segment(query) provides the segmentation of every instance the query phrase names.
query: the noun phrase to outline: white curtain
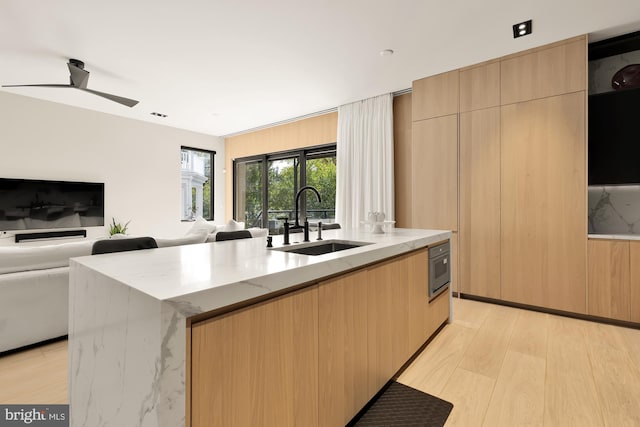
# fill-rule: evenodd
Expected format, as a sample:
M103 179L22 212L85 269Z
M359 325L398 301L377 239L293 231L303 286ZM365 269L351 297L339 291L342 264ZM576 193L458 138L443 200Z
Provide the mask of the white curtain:
M336 220L344 229L358 228L361 221L366 220L369 212L384 212L387 220L394 220L394 168L393 145L393 104L392 93L341 106L338 109L336 214Z

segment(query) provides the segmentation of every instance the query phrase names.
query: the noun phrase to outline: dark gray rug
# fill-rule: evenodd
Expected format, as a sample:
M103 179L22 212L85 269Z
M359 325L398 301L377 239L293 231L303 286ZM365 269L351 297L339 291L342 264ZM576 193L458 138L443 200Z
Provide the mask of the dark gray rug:
M396 382L392 382L388 387L369 407L357 420L353 420L350 425L361 426L413 426L440 427L444 425L453 407L453 404L428 394Z

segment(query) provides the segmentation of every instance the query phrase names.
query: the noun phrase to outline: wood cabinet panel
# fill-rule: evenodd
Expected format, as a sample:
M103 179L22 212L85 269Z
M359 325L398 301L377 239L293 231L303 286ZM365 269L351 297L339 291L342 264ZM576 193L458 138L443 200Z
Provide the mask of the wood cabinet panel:
M412 226L417 228L457 230L458 206L457 200L458 172L458 131L457 114L433 119L425 120L413 123L412 155L413 187Z
M459 93L459 74L458 70L452 71L414 81L412 85L412 120L417 121L437 117L454 114L458 113Z
M411 296L412 278L409 271L410 265L410 255L405 255L398 258L388 268L388 275L390 279L391 301L391 323L392 327L391 344L392 353L391 356L391 367L392 375L399 370L418 348L413 346L410 339L410 325L412 315L409 304ZM425 258L422 262L426 262Z
M621 320L630 320L630 275L629 252L629 241L617 240L598 240L588 240L588 314Z
M408 256L406 270L408 273L409 293L407 306L409 315L408 337L412 354L426 342L430 335L428 331L428 311L429 307L428 298L428 282L429 278L428 267L428 250L424 249Z
M501 60L501 104L503 105L573 92L587 90L587 60L586 56L587 42L585 37L575 41L507 59Z
M501 284L502 299L510 301L579 313L586 313L586 188L585 93L580 92L514 104L501 107Z
M395 226L401 228L412 228L411 220L412 210L412 155L411 151L412 131L412 113L411 108L412 94L408 93L400 96L394 97L393 103L394 137L394 165L395 207Z
M640 241L630 241L630 316L630 321L640 323Z
M193 426L208 426L250 425L277 426L318 425L318 290L316 286L255 306L192 325L192 365L191 382L192 413L191 420Z
M449 317L450 311L449 289L448 289L429 302L427 313L427 333L429 338Z
M191 326L190 389L191 412L187 415L191 426L242 425L285 426L346 425L449 316L448 291L428 303L428 253L426 248L317 284L299 291L204 321L195 323Z
M466 112L491 107L500 106L500 61L494 62L463 70L460 71L460 112Z
M393 299L394 287L394 279L393 275L395 271L393 263L386 263L367 270L367 283L368 335L368 367L369 371L368 384L369 395L373 396L392 376L396 372L393 368L393 333L403 333L393 329L394 315Z
M367 334L368 305L367 298L367 271L360 271L320 283L319 288L319 426L345 425L367 402L372 396L371 391L366 387L368 383Z
M500 107L486 109L460 114L460 183L459 276L463 293L492 298L500 299L500 210L501 206L500 175Z

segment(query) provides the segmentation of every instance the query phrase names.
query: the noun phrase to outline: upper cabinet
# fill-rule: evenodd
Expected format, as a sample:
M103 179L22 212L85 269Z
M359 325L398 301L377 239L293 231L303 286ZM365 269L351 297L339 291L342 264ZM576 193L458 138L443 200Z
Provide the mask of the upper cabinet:
M525 101L573 92L586 90L587 86L587 38L583 36L571 42L536 50L530 53L515 56L501 60L501 105Z
M412 139L412 167L413 175L412 198L412 226L416 228L434 229L457 230L458 204L458 116L454 115L413 122Z
M472 111L500 105L500 61L495 61L460 71L460 112Z
M412 121L416 121L458 113L459 91L459 74L458 70L449 72L414 81L412 87Z

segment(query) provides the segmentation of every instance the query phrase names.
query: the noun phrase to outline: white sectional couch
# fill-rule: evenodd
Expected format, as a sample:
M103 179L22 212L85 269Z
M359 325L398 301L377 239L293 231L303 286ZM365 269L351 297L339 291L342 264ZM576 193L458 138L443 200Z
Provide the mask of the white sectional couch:
M66 335L68 331L68 302L69 258L90 255L92 246L95 240L86 240L79 242L70 242L37 246L0 246L0 353ZM173 246L211 242L215 241L215 233L225 228L208 226L205 231L195 223L193 228L186 236L170 239L155 238L159 248ZM269 231L265 229L251 229L252 237L265 237Z

